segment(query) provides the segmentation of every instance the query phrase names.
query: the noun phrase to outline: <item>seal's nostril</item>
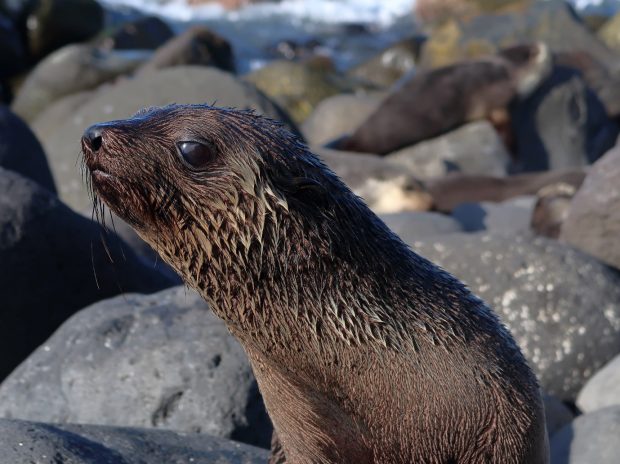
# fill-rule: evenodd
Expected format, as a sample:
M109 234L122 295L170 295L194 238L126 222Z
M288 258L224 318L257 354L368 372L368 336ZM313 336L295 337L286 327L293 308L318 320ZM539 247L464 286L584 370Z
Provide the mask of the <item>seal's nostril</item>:
M84 133L83 139L95 153L101 148L103 141L103 129L99 126L95 125L88 128Z

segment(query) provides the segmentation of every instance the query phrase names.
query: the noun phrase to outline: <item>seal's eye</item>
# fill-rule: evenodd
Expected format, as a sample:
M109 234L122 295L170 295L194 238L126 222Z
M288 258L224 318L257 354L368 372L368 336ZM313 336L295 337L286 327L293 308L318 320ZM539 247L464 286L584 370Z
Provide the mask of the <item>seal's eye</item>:
M187 141L188 142L178 142L177 147L179 152L182 157L189 166L195 168L202 168L215 158L215 147L208 143L191 142Z

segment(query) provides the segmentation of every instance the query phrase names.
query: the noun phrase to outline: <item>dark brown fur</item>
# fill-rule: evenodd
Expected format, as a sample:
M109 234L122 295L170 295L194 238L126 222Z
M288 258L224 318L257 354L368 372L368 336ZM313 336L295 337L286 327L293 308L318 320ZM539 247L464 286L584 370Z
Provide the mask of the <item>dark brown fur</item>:
M528 94L548 75L551 65L547 49L541 44L512 46L497 55L482 59L466 61L428 71L419 71L410 79L396 86L381 104L353 134L336 143L335 148L348 151L372 153L384 155L399 149L442 134L468 122L485 118L494 123L498 123L500 131L506 140L510 137L505 131L508 104L516 97Z
M558 183L564 183L579 188L585 178L587 171L583 168L520 174L504 177L500 177L454 173L442 178L428 180L423 182L425 188L432 198L434 210L449 213L460 204L468 202L501 202L519 196L537 194L539 190L546 186Z
M102 147L95 153L84 139L84 160L92 175L93 189L115 212L128 221L207 301L245 348L288 461L292 463L547 463L547 448L543 409L536 380L511 336L488 307L456 279L413 252L378 219L332 172L280 125L250 113L192 104L148 110L131 119L101 124ZM187 167L176 152L175 143L188 140L210 141L217 154L207 167L197 171Z

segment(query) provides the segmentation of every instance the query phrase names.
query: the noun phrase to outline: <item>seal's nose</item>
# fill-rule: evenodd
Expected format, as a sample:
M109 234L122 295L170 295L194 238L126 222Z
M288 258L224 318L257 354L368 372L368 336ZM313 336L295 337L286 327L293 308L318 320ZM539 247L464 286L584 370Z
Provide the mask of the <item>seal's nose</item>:
M86 129L84 133L82 138L84 142L93 152L97 152L101 148L103 141L103 128L98 125L93 125Z

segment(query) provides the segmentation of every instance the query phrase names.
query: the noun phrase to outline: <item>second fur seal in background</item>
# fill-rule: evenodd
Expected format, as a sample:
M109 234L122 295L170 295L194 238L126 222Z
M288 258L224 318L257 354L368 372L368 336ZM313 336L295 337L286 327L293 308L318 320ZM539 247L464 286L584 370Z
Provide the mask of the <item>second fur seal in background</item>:
M288 463L467 463L540 464L549 461L543 408L537 381L512 337L491 310L456 279L412 251L301 142L275 122L252 113L199 105L175 105L142 111L132 118L95 125L86 131L82 141L84 158L96 195L133 226L189 284L199 292L240 341L248 355Z

